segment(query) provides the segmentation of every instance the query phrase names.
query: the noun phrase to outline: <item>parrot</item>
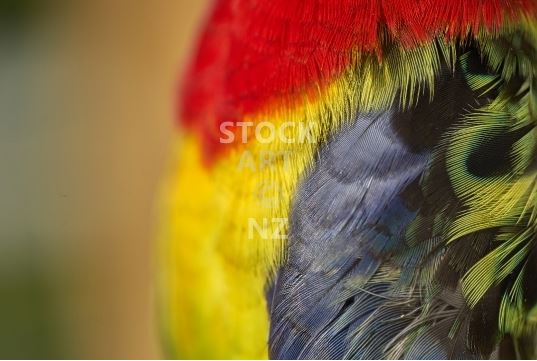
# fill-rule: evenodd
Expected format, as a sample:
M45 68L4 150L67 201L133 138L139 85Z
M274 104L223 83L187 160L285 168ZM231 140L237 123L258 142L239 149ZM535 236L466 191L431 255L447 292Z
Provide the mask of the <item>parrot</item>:
M156 299L163 346L168 357L198 359L444 359L536 358L537 335L537 1L531 0L214 0L194 54L177 90L177 124L169 164L160 189L158 207Z

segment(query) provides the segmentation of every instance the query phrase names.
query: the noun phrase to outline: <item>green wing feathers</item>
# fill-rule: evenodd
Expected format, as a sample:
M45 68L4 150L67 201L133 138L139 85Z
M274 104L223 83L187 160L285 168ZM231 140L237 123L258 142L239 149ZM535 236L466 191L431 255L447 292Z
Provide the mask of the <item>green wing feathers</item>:
M510 335L514 341L532 339L537 325L535 306L537 301L537 286L533 285L537 264L537 82L537 41L535 27L529 26L477 42L482 62L487 65L487 72L475 71L472 58L468 53L461 56L462 67L469 86L487 100L486 104L469 110L461 122L446 133L434 156L434 163L423 182L425 193L430 192L432 198L440 196L434 194L443 175L454 193L438 212L432 225L434 237L440 237L444 243L442 261L437 264L438 269L449 268L452 272L431 272L441 282L450 282L443 275L454 273L461 277L461 290L469 309L479 307L491 293L501 292L498 314L499 336ZM411 230L424 226L418 217ZM420 243L426 240L413 239L419 232L410 235L410 241ZM491 245L487 245L486 239L492 239ZM430 289L437 283L430 282Z

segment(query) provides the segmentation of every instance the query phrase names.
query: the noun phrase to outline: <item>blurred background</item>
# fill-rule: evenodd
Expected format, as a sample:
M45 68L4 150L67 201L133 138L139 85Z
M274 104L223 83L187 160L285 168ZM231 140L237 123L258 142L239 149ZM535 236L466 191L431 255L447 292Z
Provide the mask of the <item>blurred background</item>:
M173 129L176 80L187 63L208 6L208 0L75 0L0 0L0 358L161 358L155 314L152 285L154 270L152 237L154 230L154 200L160 177L166 165Z

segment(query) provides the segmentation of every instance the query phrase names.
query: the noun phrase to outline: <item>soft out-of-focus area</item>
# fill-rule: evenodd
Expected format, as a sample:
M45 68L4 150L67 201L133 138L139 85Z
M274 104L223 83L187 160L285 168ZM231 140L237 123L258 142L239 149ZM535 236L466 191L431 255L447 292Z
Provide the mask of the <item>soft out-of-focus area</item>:
M154 269L152 240L156 189L166 164L173 127L176 79L188 60L209 0L149 1L115 0L0 0L0 347L0 358L161 358L152 289Z

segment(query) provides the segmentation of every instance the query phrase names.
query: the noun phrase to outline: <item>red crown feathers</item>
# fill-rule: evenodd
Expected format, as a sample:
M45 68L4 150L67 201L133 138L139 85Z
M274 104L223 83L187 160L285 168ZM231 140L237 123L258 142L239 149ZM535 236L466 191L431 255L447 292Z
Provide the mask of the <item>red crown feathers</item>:
M430 40L440 33L449 38L463 36L470 32L475 33L482 28L492 30L500 26L507 18L513 20L537 10L536 2L532 0L269 0L219 0L216 5L201 40L199 51L182 89L182 100L180 118L183 125L201 134L203 139L205 156L212 159L220 148L218 130L221 122L239 120L246 114L251 114L279 100L291 101L297 93L306 91L311 84L325 84L338 75L349 65L351 51L375 52L381 57L380 36L382 27L403 46L410 47Z

